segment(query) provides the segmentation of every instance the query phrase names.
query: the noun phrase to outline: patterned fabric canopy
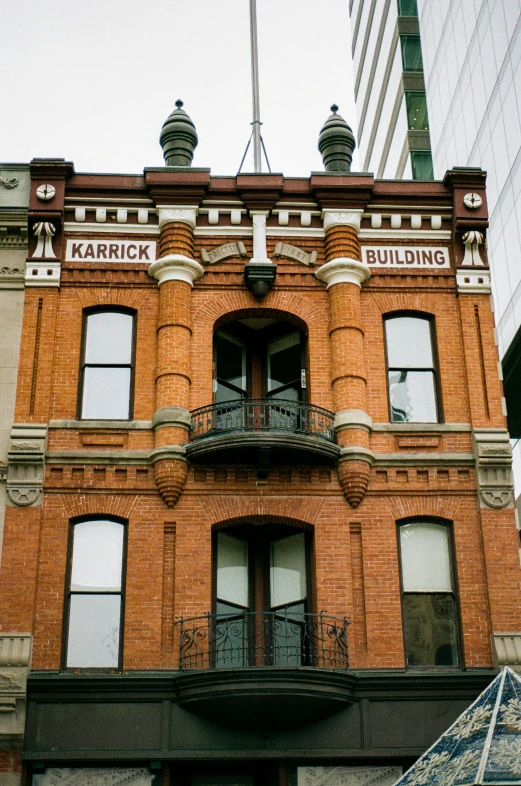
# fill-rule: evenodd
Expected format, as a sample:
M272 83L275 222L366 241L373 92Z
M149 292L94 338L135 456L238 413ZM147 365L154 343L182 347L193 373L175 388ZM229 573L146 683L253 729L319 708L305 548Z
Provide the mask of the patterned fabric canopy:
M521 786L521 678L506 666L488 687L439 739L405 774L394 786L409 786Z

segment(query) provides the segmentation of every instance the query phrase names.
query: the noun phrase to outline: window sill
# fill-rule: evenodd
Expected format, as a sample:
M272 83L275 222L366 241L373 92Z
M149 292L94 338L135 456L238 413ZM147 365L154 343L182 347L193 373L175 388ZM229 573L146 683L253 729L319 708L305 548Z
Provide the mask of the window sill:
M372 430L375 432L407 432L411 433L426 432L449 432L456 433L471 432L473 427L468 423L429 423L393 422L385 423L374 423Z
M49 423L49 428L60 429L109 429L146 430L152 430L152 420L51 420Z

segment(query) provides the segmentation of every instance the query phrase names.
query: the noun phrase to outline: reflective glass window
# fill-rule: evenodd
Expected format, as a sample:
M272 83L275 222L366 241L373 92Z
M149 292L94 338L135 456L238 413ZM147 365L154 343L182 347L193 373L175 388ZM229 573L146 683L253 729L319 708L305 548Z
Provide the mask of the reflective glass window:
M421 46L420 36L412 35L402 35L400 37L403 67L404 71L422 71L423 69Z
M438 422L438 408L436 392L437 382L431 331L431 321L425 318L412 316L397 316L385 319L390 417L391 422Z
M414 180L430 180L434 179L432 155L430 151L411 151L410 155L412 172L412 176Z
M398 15L403 16L418 16L417 0L398 0Z
M429 130L426 96L424 92L419 91L409 91L405 92L407 112L409 130Z
M427 521L418 521L400 525L399 532L402 576L404 632L407 666L458 666L457 605L453 586L449 532L445 525Z
M115 311L102 311L86 315L82 372L82 386L80 415L82 419L118 419L125 420L130 419L132 378L132 362L134 319L131 314Z
M65 664L67 668L118 668L120 661L120 630L122 607L122 579L124 528L123 523L107 520L93 520L76 523L72 529L72 541L68 609L67 644Z

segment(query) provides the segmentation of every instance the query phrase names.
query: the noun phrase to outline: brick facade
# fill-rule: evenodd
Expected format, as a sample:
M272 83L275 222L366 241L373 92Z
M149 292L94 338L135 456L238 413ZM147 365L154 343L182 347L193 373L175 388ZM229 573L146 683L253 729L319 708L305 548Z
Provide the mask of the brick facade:
M242 524L281 523L312 534L310 610L349 619L349 670L400 670L406 676L397 524L409 518L450 522L462 643L461 669L491 670L494 666L493 635L521 632L519 540L510 493L498 506L484 502L476 444L482 431L503 435L505 426L486 264L473 289L464 280L462 233L486 225L486 214L466 210L460 197L469 190L485 195L481 172L449 173L443 183L375 183L370 176L313 175L311 179L284 179L275 175L212 179L207 171L146 170L144 177L75 175L69 165L33 163L33 192L43 181L57 184L57 195L50 203L39 204L33 194L30 222L54 220L56 250L61 249L61 286L34 285L26 290L15 422L48 428L42 499L32 505L7 507L0 586L2 634L24 632L33 634L32 673L57 672L63 667L63 633L70 523L78 517L114 517L127 523L122 671L179 673L179 620L206 614L213 609L212 532ZM272 445L269 468L263 477L251 456L190 458L190 431L182 413L212 404L214 330L244 319L278 320L294 326L306 337L307 404L351 417L348 427L337 427L340 462L293 452L293 461L281 460ZM96 307L122 307L136 314L135 358L131 421L127 423L78 420L84 311ZM390 423L383 317L402 311L431 317L434 323L440 402L439 424ZM243 241L246 252L204 266L203 275L191 271L192 280L148 276L149 262L67 260L65 248L69 241L156 241L158 259L169 270L223 246ZM450 267L372 267L370 279L325 282L315 272L341 258L365 268L359 249L365 246L448 248ZM274 286L262 300L244 286L244 263L253 255L251 210L267 209L267 256L273 260L280 242L317 254L316 267L280 255ZM147 224L137 223L136 203L147 208ZM12 769L13 754L5 753L1 769ZM240 224L230 222L231 210L241 208ZM323 228L337 210L339 224ZM27 760L37 758L32 736ZM117 210L125 210L126 222L118 223ZM422 746L411 745L410 756L418 755ZM28 271L36 251L30 247Z

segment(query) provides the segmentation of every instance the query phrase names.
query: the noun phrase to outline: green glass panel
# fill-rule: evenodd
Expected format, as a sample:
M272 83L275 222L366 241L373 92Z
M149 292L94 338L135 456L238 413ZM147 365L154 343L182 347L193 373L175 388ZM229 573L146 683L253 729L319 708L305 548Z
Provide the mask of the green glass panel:
M418 16L417 0L398 0L398 12L399 16Z
M402 54L403 71L423 71L420 36L410 36L404 35L400 37Z
M426 97L424 92L416 91L411 91L405 93L406 99L406 103L408 122L408 126L410 130L429 130Z
M433 180L434 178L432 158L430 151L411 151L411 162L413 178L415 180Z

